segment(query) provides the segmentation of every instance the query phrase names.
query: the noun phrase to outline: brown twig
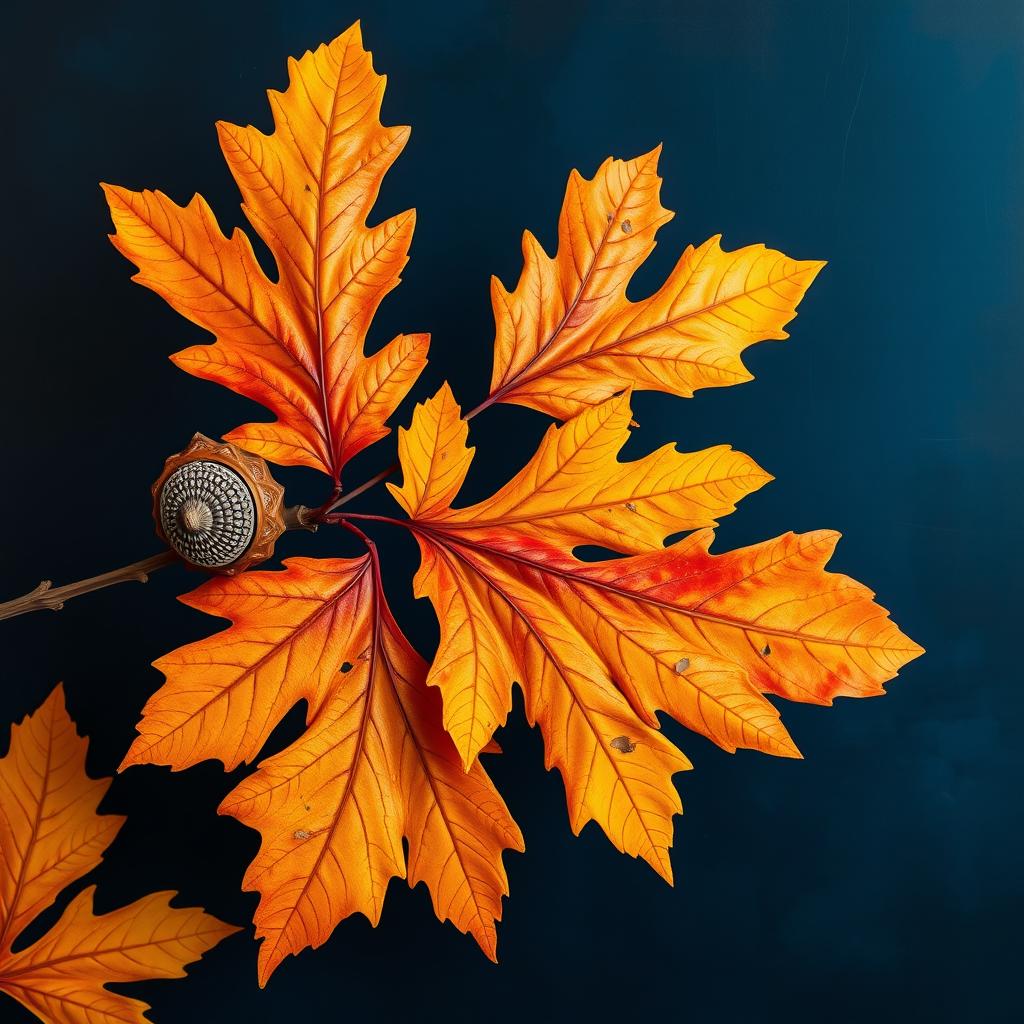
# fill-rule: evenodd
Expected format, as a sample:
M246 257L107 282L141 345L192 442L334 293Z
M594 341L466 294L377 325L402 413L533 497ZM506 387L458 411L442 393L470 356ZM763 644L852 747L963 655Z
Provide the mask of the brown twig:
M0 621L29 612L47 609L59 611L67 600L103 588L125 582L147 582L149 574L180 559L173 551L168 550L118 569L64 586L53 588L52 581L44 580L34 589L21 597L0 604ZM305 506L299 505L284 509L284 522L287 530L303 529L315 532L318 524L313 511Z
M0 619L5 619L29 612L47 609L60 610L66 601L74 597L120 583L133 581L146 582L151 573L179 559L172 551L168 550L118 569L77 582L54 588L51 581L45 580L24 596L0 604Z

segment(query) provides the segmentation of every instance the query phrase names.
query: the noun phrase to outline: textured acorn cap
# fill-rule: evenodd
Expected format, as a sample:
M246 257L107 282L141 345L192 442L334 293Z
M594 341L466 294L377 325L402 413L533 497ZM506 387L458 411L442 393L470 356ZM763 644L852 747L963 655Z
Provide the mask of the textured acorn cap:
M185 563L209 572L233 575L271 557L276 541L286 528L283 504L284 488L274 480L265 461L229 443L218 443L197 432L186 449L167 458L162 472L152 486L153 512L157 534Z

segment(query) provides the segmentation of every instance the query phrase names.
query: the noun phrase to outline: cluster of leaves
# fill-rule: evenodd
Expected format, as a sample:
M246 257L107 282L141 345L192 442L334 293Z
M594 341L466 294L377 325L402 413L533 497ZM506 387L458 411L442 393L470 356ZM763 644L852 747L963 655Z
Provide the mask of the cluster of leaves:
M342 917L359 911L376 923L390 878L427 883L437 915L472 935L491 958L507 883L501 854L524 848L521 834L479 761L509 712L512 683L523 687L528 718L542 729L548 762L563 775L573 831L594 819L615 845L671 879L672 818L681 808L671 777L690 763L658 730L659 710L732 752L742 746L785 757L800 756L767 695L826 705L837 695L872 696L921 650L897 629L866 587L825 569L838 535L822 532L781 537L737 551L711 555L712 526L770 477L749 458L726 447L684 454L670 445L633 463L617 460L631 427L630 394L639 388L680 395L748 380L740 353L753 342L779 338L822 263L796 260L759 245L727 253L716 238L686 250L664 284L643 302L626 299L627 286L671 214L659 204L658 150L629 161L608 159L589 180L574 172L569 179L553 258L526 232L523 275L513 292L494 281L494 370L488 399L464 416L447 385L417 409L398 439L402 485L389 485L407 519L343 512L342 471L353 455L377 440L426 363L427 335L401 335L368 357L363 348L373 314L407 262L414 213L366 225L383 177L408 138L408 129L380 125L383 85L355 27L291 64L289 88L270 94L275 132L219 124L220 145L244 199L244 213L277 262L277 280L264 274L243 231L226 238L202 197L181 208L163 194L105 186L120 251L139 267L136 278L217 339L173 356L180 368L261 402L277 419L238 427L227 439L278 464L308 466L327 474L334 490L319 519L347 528L366 542L362 558L288 559L282 569L212 579L183 600L233 625L157 661L167 681L149 701L123 766L154 762L180 769L214 757L230 768L256 758L273 728L299 699L308 701L307 731L236 787L220 808L262 833L262 845L243 882L262 896L255 916L261 985L285 956L324 942ZM494 496L471 507L453 507L474 453L467 443L469 418L495 402L517 403L556 417L530 461ZM366 518L395 522L414 533L423 555L414 590L432 601L442 630L431 666L410 647L387 607L376 549L356 524ZM578 545L600 545L622 556L588 563L572 554Z
M12 728L9 752L0 762L0 988L49 1024L144 1024L147 1005L104 988L106 983L184 977L184 968L237 929L195 909L173 909L168 903L177 893L159 892L101 916L93 912L94 885L82 890L72 899L57 922L37 942L15 951L14 945L30 923L54 903L61 891L94 869L126 820L122 817L95 813L111 781L88 778L85 768L87 742L79 737L65 709L62 688L58 686L36 713Z

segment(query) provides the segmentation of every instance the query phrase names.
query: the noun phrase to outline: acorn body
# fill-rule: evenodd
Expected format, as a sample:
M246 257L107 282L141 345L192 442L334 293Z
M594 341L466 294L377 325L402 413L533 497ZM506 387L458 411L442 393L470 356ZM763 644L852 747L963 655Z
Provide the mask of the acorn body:
M186 564L210 572L232 575L271 557L276 540L285 530L283 487L274 480L264 460L229 443L218 443L197 432L186 449L168 458L161 474L152 487L154 516L158 535Z

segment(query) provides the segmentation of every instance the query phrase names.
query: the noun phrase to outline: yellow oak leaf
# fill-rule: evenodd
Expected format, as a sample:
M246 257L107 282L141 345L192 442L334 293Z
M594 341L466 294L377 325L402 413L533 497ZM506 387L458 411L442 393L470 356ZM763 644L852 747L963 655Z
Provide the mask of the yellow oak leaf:
M797 261L759 244L726 253L715 236L698 248L688 247L663 286L653 296L635 303L626 298L626 290L635 271L653 251L656 231L673 216L660 204L659 148L633 160L606 159L591 181L571 172L558 226L558 250L552 259L528 230L523 237L524 266L517 288L511 293L494 277L491 288L496 328L491 394L485 405L498 401L525 405L564 419L626 388L653 390L689 397L699 388L729 385L752 379L741 360L741 352L756 341L787 338L784 328L823 263L818 261Z
M184 371L219 383L268 407L278 418L272 423L244 424L226 438L276 463L318 468L337 481L347 460L388 432L384 424L415 381L426 362L427 334L401 335L367 358L363 347L372 318L383 297L399 283L413 233L415 214L410 210L370 228L366 223L384 176L408 140L408 127L383 128L379 119L385 79L375 73L356 24L328 45L289 63L290 83L285 93L269 92L276 130L269 136L252 127L218 124L221 149L243 197L243 211L273 256L279 280L271 281L259 265L247 236L240 230L225 238L209 205L198 195L183 209L161 192L133 192L119 186L103 185L117 234L111 236L116 247L140 269L134 279L159 294L183 315L216 336L215 344L190 347L172 357Z
M151 762L182 768L216 757L229 768L253 759L284 714L302 698L308 702L305 735L282 752L267 759L225 799L220 809L262 833L262 848L245 875L244 887L262 894L255 920L260 946L259 979L262 986L285 956L324 943L341 919L359 911L376 925L391 877L426 882L438 917L473 935L487 956L495 959L496 929L508 883L501 860L504 848L523 850L522 836L478 760L464 765L442 725L440 694L425 685L426 664L412 649L391 616L382 593L375 549L357 559L289 559L281 572L253 572L211 580L182 600L203 612L232 619L233 626L157 661L168 680L146 705L137 737L122 766ZM401 846L408 840L408 864Z
M147 1005L107 990L106 983L184 977L184 968L237 929L198 910L170 908L173 892L158 892L108 914L96 915L92 909L94 886L79 892L50 930L34 944L14 952L12 947L28 924L55 901L62 890L94 868L126 819L95 812L110 782L85 775L86 741L78 736L64 706L62 687L58 686L38 711L12 730L10 749L0 765L0 988L48 1024L142 1024Z
M530 462L492 498L473 509L451 509L475 452L465 446L469 426L461 417L450 390L445 386L434 401L419 407L419 431L399 431L399 448L402 465L407 468L402 488L391 487L410 517L448 523L453 530L479 530L491 525L514 527L521 536L537 537L570 546L592 544L628 553L659 549L669 534L715 525L717 519L734 511L736 501L773 479L748 457L724 445L693 453L680 453L672 443L633 463L618 463L617 456L629 436L631 417L629 392L589 409L560 427L551 425ZM432 444L429 456L423 447Z
M615 459L630 417L627 399L618 396L549 431L533 461L495 496L463 510L450 507L472 458L464 422L447 386L415 410L411 428L399 432L404 485L388 485L406 511L423 556L414 589L433 602L440 625L440 645L427 681L443 692L445 725L468 764L507 717L513 681L523 688L529 719L543 730L549 767L557 765L565 781L573 830L596 819L618 848L646 860L670 879L671 816L681 808L670 777L689 763L657 730L659 709L731 752L743 746L782 756L801 756L765 694L827 704L837 695L870 696L920 651L873 601L871 591L847 577L824 571L839 535L824 531L782 537L729 553L711 555L712 530L701 529L665 549L660 543L683 522L700 527L767 478L748 460L740 464L741 483L720 492L715 459L663 451L625 465ZM571 545L588 542L645 553L586 563L570 554ZM606 481L617 503L594 514L594 498Z

